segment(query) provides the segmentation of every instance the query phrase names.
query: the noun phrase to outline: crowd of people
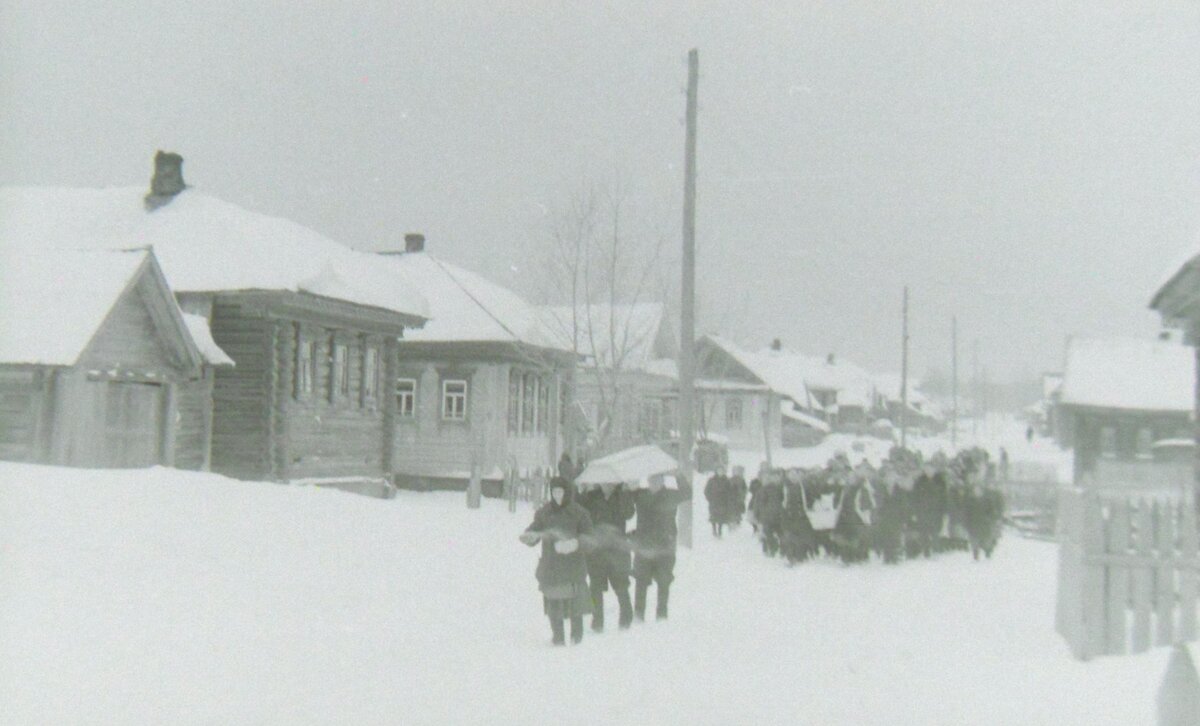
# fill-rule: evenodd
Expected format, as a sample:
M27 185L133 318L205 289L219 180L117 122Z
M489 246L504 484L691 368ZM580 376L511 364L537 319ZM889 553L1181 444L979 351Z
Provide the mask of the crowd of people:
M981 449L964 450L951 459L940 453L926 459L919 453L896 448L878 468L865 461L852 467L844 454L839 454L824 467L813 469L772 469L763 464L757 477L747 485L741 467L735 467L731 477L719 470L704 486L714 536L720 537L726 527L737 527L747 516L768 556L782 556L791 564L821 556L835 557L846 563L865 562L873 554L887 564L949 550L970 550L974 558L991 557L1000 537L1005 504L1001 492L991 486L988 453Z
M566 644L565 623L569 621L571 642L580 643L584 633L584 617L590 614L592 630L602 632L605 626L604 595L611 588L618 604L618 625L622 630L645 618L650 585L656 588L656 618L667 619L670 588L674 578L677 534L676 511L679 504L691 497L691 485L682 480L670 489L664 476L651 477L645 490L617 482L595 485L579 491L571 481L575 472L560 466L560 475L550 481L550 499L536 511L533 522L519 537L527 546L542 545L536 574L555 645ZM634 531L627 533L628 523L636 517ZM632 601L629 594L631 578L635 586Z

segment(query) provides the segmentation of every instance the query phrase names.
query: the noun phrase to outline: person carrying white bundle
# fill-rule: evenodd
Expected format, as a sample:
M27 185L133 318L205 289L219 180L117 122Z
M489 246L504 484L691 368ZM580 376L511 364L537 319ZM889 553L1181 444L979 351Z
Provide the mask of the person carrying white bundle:
M571 641L577 644L583 639L583 616L592 612L592 599L588 588L586 562L579 538L589 536L592 530L591 518L586 510L567 497L569 483L560 477L555 477L550 484L551 499L536 512L532 524L519 536L522 542L531 547L541 541L542 549L536 572L539 588L543 595L545 613L550 620L554 645L565 645L564 619L571 620Z

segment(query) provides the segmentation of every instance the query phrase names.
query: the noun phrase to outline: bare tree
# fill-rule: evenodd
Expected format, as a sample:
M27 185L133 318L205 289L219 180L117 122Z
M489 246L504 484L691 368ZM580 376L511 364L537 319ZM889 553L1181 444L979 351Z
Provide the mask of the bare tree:
M655 232L619 183L606 187L587 185L575 193L550 217L549 233L541 253L539 296L542 302L557 306L557 314L545 316L553 336L569 343L573 352L584 362L578 372L580 385L587 385L597 409L590 448L603 451L622 428L619 418L627 405L626 375L634 354L650 343L658 328L644 325L636 305L652 302L663 303L666 294L661 284L661 261L665 235Z

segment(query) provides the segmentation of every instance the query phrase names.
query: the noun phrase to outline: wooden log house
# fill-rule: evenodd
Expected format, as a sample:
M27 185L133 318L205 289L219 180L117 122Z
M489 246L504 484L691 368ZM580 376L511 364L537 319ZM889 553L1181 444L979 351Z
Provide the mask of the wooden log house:
M393 460L394 396L386 395L398 364L396 340L410 327L422 325L428 314L424 298L389 259L347 248L293 222L252 212L189 189L183 183L180 157L159 152L150 194L133 187L102 189L0 189L0 204L6 211L0 233L34 230L43 248L151 244L183 310L211 329L213 338L237 365L217 370L212 381L211 430L211 470L243 479L329 483L385 479Z
M4 255L0 288L0 459L96 468L163 465L206 470L211 462L213 369L227 369L232 362L212 341L202 320L184 320L152 250L90 251L20 248L14 235L3 235Z
M575 357L540 334L535 309L509 290L426 252L423 235L411 234L405 238L405 250L384 252L382 256L394 261L401 274L417 281L429 304L431 320L420 330L410 331L398 344L399 361L391 380L394 409L394 452L390 469L398 486L420 489L463 489L473 473L480 477L485 494L498 495L505 474L551 473L565 445L561 414L569 401Z

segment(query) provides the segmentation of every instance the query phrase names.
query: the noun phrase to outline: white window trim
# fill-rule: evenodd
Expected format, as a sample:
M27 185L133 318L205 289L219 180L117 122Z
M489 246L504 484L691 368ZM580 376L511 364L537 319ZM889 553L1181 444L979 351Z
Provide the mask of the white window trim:
M465 421L467 417L467 409L469 393L469 382L465 379L446 379L442 381L442 388L441 416L443 420L458 421ZM462 384L463 389L461 395L462 403L462 410L461 415L450 415L447 405L449 393L446 388L451 384ZM453 394L457 397L461 394Z
M394 394L397 398L396 416L400 418L415 418L416 412L417 379L401 377L395 380L397 386L402 383L410 383L412 387L411 391L405 391L411 402L411 409L407 414L399 404L399 398L402 393L394 388Z

